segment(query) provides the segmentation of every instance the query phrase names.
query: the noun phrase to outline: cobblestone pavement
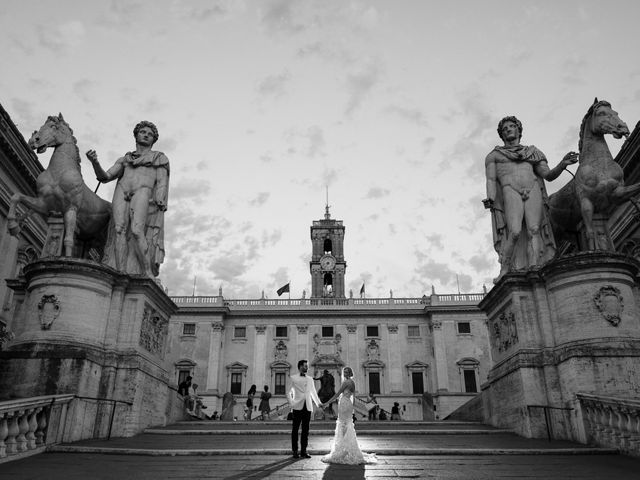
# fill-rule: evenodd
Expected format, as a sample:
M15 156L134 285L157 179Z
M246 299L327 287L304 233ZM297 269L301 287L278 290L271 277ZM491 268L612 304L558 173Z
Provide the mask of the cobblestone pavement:
M46 453L0 465L0 478L16 480L110 480L217 479L237 480L246 479L321 479L326 480L399 479L424 478L428 479L485 480L520 478L554 480L637 480L640 472L640 460L618 455L569 455L449 456L380 456L378 465L355 466L325 465L318 456L307 460L295 460L288 456L242 455L207 457L157 457L147 456Z

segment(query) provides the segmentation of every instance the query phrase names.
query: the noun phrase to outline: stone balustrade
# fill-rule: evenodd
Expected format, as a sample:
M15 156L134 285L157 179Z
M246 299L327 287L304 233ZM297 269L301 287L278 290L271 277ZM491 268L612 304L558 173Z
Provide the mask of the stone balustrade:
M63 434L61 426L65 424L68 404L74 399L74 395L52 395L0 402L0 462L9 457L31 451L44 450L47 444L56 443Z
M315 309L325 307L357 309L368 308L411 309L423 309L426 305L441 306L464 304L469 305L477 305L484 297L484 293L474 294L455 294L441 295L433 294L429 297L415 298L309 298L287 299L269 299L265 298L253 299L226 299L221 296L174 296L169 298L181 308L212 306L217 306L240 310L257 308L258 309L272 308L285 309Z
M629 455L640 456L640 401L635 400L579 393L577 397L581 407L585 427L585 431L588 443L594 444L599 446L617 448L622 452Z

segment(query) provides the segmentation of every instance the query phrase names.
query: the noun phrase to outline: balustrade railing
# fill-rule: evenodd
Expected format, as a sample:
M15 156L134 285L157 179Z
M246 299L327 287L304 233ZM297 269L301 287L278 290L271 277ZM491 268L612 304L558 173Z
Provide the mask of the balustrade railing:
M622 452L629 455L640 456L640 401L636 400L619 398L581 393L577 395L581 408L588 442L603 447L617 448Z
M484 294L467 294L433 295L420 298L309 298L287 299L226 299L221 296L172 296L171 298L177 305L185 307L198 306L202 307L211 306L222 306L241 309L264 308L301 308L334 307L359 308L365 307L396 308L420 308L427 305L443 305L464 303L469 304L475 304L484 298Z
M59 427L65 424L68 405L74 398L74 394L45 396L0 402L0 459L30 451L42 449L47 445L59 441L63 429Z

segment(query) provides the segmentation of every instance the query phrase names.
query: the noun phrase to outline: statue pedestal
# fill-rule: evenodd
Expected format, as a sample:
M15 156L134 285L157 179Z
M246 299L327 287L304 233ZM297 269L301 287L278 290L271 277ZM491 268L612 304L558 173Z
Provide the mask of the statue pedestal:
M94 418L95 425L73 424L65 441L88 437L82 429L92 428L92 435L103 436L114 403L106 400L117 400L111 433L115 436L130 436L148 426L164 424L181 409L177 394L169 388L174 382L164 359L169 317L177 308L156 282L150 278L125 275L97 262L71 258L47 258L24 267L24 278L7 281L15 292L16 307L13 328L16 337L5 351L0 352L0 395L4 398L23 398L44 395L72 393L85 399L77 403L76 417L83 415Z
M481 302L479 306L488 316L488 328L494 365L483 388L484 419L493 425L514 430L525 437L546 437L545 409L551 421L555 437L584 441L583 426L575 394L581 392L635 398L640 394L640 312L635 278L640 270L640 264L629 257L609 252L587 252L555 260L539 269L506 274Z

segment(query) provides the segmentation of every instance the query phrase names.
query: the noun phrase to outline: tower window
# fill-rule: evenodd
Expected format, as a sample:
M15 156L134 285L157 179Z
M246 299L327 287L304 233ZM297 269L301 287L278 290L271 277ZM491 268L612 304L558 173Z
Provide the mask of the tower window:
M333 296L333 277L331 273L325 273L324 276L324 283L323 290L324 296Z
M288 327L286 326L276 326L276 337L287 337L288 335Z
M323 250L324 249L324 254L331 254L332 252L332 243L331 239L328 238L324 240Z
M322 337L333 337L334 333L333 326L322 326Z

